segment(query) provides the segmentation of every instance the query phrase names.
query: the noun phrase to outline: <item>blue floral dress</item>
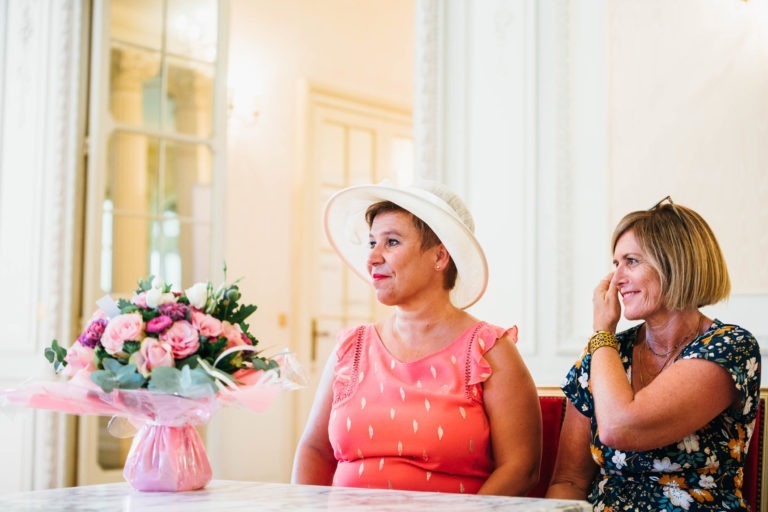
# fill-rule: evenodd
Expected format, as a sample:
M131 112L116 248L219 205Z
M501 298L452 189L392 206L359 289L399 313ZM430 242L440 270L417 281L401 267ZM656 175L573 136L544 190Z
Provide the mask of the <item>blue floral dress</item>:
M747 330L715 320L708 330L686 346L675 359L704 359L717 363L729 372L741 397L739 404L725 411L700 430L675 443L653 450L634 452L617 450L604 445L599 439L589 379L591 356L585 352L568 373L562 386L564 393L579 411L591 420L591 453L600 470L593 483L588 498L596 511L641 510L680 511L743 511L749 509L742 498L743 463L756 418L760 384L760 351L756 340ZM641 324L616 335L620 343L620 353L627 375L631 381L633 349Z

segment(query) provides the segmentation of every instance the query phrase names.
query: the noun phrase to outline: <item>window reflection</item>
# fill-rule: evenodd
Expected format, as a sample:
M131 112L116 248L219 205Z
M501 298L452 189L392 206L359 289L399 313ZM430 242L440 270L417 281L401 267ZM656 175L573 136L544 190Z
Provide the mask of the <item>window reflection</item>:
M217 63L218 0L110 0L109 5L109 42L108 111L111 118L108 135L101 231L100 288L115 298L131 296L138 279L151 274L158 275L178 289L209 278L213 177L212 127ZM112 438L106 431L107 418L99 418L98 463L103 469L121 469L131 440Z

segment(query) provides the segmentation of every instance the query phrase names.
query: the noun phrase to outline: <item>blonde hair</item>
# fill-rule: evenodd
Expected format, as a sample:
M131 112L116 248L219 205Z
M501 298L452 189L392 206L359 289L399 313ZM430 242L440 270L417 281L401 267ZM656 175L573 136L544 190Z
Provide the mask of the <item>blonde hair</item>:
M728 297L731 287L726 263L716 238L707 222L692 209L672 203L671 199L666 198L651 209L629 213L620 221L613 232L611 246L614 251L618 240L627 231L633 231L636 239L660 277L663 304L670 310L681 310L714 304ZM670 201L666 204L661 204L666 200Z

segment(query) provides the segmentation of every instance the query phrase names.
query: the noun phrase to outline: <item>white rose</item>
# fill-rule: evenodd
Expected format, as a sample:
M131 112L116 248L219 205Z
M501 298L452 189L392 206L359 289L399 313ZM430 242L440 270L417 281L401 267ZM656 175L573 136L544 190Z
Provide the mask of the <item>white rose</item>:
M176 297L172 292L167 292L169 293L162 293L159 300L159 305L177 302L177 298Z
M207 284L199 282L195 284L191 287L185 290L185 293L189 301L190 305L198 309L202 309L205 307L207 300Z
M162 290L154 287L146 291L146 296L145 294L147 306L151 308L155 308L159 306L161 302L160 303L163 294Z

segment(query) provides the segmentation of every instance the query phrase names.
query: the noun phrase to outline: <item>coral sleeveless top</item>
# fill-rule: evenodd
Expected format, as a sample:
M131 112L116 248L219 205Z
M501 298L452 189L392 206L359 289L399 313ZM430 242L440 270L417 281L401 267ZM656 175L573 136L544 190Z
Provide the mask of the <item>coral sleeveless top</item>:
M493 470L489 423L483 404L483 383L492 373L484 355L506 332L516 342L517 327L507 330L480 321L466 330L448 346L419 360L405 363L397 360L388 352L373 325L365 325L340 332L333 386L333 402L329 426L329 438L338 463L332 484L341 486L447 492L476 493Z

